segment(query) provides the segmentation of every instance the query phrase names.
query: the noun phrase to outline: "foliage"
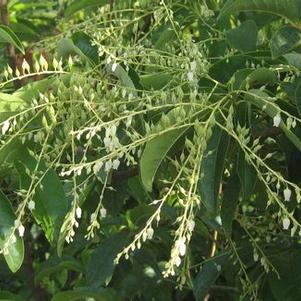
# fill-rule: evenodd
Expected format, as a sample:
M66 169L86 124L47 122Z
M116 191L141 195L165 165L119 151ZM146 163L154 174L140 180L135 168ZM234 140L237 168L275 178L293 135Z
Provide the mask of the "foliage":
M0 31L2 69L0 87L0 157L1 161L0 220L0 300L206 300L300 300L300 207L301 116L300 87L301 50L300 45L301 15L300 0L202 0L139 0L92 1L86 0L35 1L13 0L3 9ZM10 23L4 21L7 8Z

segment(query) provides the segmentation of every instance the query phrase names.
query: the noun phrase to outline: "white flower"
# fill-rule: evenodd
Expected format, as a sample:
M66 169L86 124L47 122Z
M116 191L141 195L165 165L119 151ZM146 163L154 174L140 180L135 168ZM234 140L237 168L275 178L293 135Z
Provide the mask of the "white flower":
M253 256L254 262L257 262L259 258L259 255L256 253L254 253Z
M190 64L190 67L191 71L195 71L197 66L197 65L196 61L192 61Z
M115 72L118 65L115 61L112 65L112 72Z
M10 124L9 120L5 120L7 121L4 121L2 128L2 135L6 135L4 134L8 131Z
M222 226L222 221L220 216L217 216L215 219L216 222L221 226Z
M100 170L103 164L101 161L100 161L96 162L96 163L93 167L93 172L95 175L98 174L98 173Z
M108 160L105 164L105 171L108 172L111 170L112 166L113 165L111 160Z
M32 200L28 202L28 209L31 210L31 211L35 209L35 202Z
M22 65L23 72L26 73L24 72L30 73L30 66L26 60L24 58Z
M94 213L92 213L90 217L90 222L92 223L95 218L96 218L96 214Z
M112 166L114 170L117 170L120 164L120 160L116 159L114 160L113 161Z
M82 214L82 209L79 207L77 207L76 210L76 216L79 220L81 218Z
M175 264L178 268L179 267L181 263L181 259L178 255L175 259Z
M107 214L107 210L105 208L101 208L99 212L100 212L100 216L101 218L105 218Z
M292 192L291 191L289 188L287 188L283 191L284 199L285 201L289 201L291 197Z
M194 220L190 220L188 223L188 227L189 231L193 232L192 231L194 230L195 226L195 221Z
M278 114L274 116L273 121L273 126L275 127L279 127L279 126L281 122L281 117L279 113Z
M151 228L148 228L146 232L147 234L147 238L151 240L153 236L154 232L153 228L149 227Z
M18 227L19 236L22 237L24 236L25 228L22 224Z
M186 252L186 247L185 243L181 243L179 246L179 254L182 256L184 256Z
M283 226L283 229L286 230L289 228L290 224L290 219L288 217L284 217L286 218L283 218L282 222Z
M190 72L187 73L187 77L189 81L193 81L194 75L192 74L194 73L190 71Z
M13 234L11 238L11 244L17 243L16 242L16 236Z

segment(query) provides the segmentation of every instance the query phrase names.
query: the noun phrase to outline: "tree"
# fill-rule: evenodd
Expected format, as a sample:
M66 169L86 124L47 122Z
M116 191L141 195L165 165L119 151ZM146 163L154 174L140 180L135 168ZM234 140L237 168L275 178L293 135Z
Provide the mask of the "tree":
M0 281L1 285L0 300L230 300L296 300L300 298L298 278L301 274L299 238L301 234L300 213L300 163L301 137L300 69L301 65L299 0L269 0L263 1L231 0L227 1L129 0L71 0L39 2L20 0L8 2L0 1L2 24L0 28L2 70L0 86L0 157L1 161L0 222Z

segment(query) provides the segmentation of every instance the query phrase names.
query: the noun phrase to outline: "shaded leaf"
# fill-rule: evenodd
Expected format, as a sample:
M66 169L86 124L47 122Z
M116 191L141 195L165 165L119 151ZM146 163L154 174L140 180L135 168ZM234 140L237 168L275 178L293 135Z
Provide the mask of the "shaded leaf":
M0 41L3 42L12 44L15 47L22 53L24 54L25 52L24 48L21 42L17 36L9 27L2 25L0 25Z
M56 274L64 270L80 272L83 272L83 266L80 261L70 256L64 256L60 258L56 256L52 256L46 261L42 263L41 264L36 270L35 277L35 283L39 283L41 282L43 278L48 277L54 274Z
M99 289L84 288L80 289L77 289L73 291L66 291L58 293L50 300L53 301L71 301L82 300L88 298L93 298L97 301L118 301L119 299L117 295L114 290L110 289Z
M227 41L230 45L232 47L239 50L244 52L256 50L257 38L257 27L256 23L252 20L248 20L244 22L238 27L227 31L226 30L225 36Z
M256 172L255 172L254 168L247 163L244 156L243 152L240 152L238 158L238 163L237 170L240 182L241 183L242 193L244 199L248 199L250 197L254 190L256 184L257 178Z
M274 296L276 301L297 301L301 299L301 289L300 285L301 277L301 256L300 250L293 250L286 253L276 257L272 262L280 276L280 280L275 273L270 273L268 278L270 287Z
M228 0L222 9L219 16L220 19L231 14L237 13L243 11L252 11L263 12L277 15L287 19L291 22L296 23L300 21L301 17L301 9L299 0L239 0Z
M215 257L211 259L202 266L200 271L195 278L193 282L193 292L196 299L196 301L203 301L210 289L213 284L215 283L219 276L222 270L222 267L228 257L225 255L220 255Z
M90 287L98 287L104 285L108 279L112 276L115 269L115 265L114 261L117 255L122 249L125 245L127 240L127 236L125 232L121 232L114 235L104 240L100 243L99 247L95 249L91 256L88 264L86 278L87 276L87 281Z
M163 132L147 143L144 150L140 160L140 173L142 182L145 187L147 191L151 191L154 178L159 167L169 151L176 142L186 131L189 127L185 125L184 127L178 128ZM176 108L168 113L168 116L176 115L179 110Z
M271 42L271 46L272 58L276 58L285 54L291 51L298 46L301 45L300 42L301 35L300 31L293 27L287 26L286 26L279 29L272 38Z
M14 227L14 223L16 219L16 217L9 201L5 195L0 190L0 248L3 249L5 243L10 237L12 233L12 227ZM19 237L17 233L15 233L16 241L15 243L10 243L7 249L8 253L3 255L11 271L14 272L18 271L22 264L24 257L24 248L23 239Z
M72 40L75 46L90 60L96 65L100 62L99 61L98 49L96 45L92 45L92 40L88 35L83 32L75 32L72 36Z
M272 103L271 98L264 92L260 90L255 89L251 89L253 90L248 91L248 94L246 94L246 101L248 101L253 104L261 110L264 108L264 112L266 112L266 114L272 118L274 118L279 112L277 104ZM279 125L282 130L289 140L301 151L301 142L299 138L292 130L288 129L285 123L281 120L280 125Z
M229 142L229 136L223 131L219 127L215 126L212 131L212 135L208 142L208 145L203 157L201 164L200 177L198 188L199 193L202 201L208 211L214 214L216 213L217 205L217 201L219 190L220 185L222 178L225 163L225 159Z
M78 11L89 7L98 6L102 6L106 4L110 3L110 0L74 0L73 2L69 4L65 12L65 16L69 17Z
M288 64L298 68L299 69L301 69L301 54L300 54L296 52L291 52L283 55L285 59L286 59Z
M92 41L90 37L84 33L82 32L77 32L73 34L71 38L64 38L59 41L58 46L58 55L64 58L66 58L70 55L74 54L78 54L81 58L84 62L85 61L89 62L93 66L99 63L99 59L97 47L92 45Z
M221 216L223 229L224 229L227 235L231 236L232 228L232 223L235 216L236 211L239 199L240 190L241 186L240 183L239 178L236 173L235 175L231 177L228 181L225 186L225 189L223 193L223 196L221 208Z
M35 201L36 207L32 212L35 219L41 226L48 240L51 244L55 245L58 239L61 227L65 216L68 210L69 204L64 192L63 187L56 172L52 169L47 168L45 162L42 160L38 162L26 149L20 148L19 153L15 159L15 166L19 174L21 190L22 189L28 190L32 181L31 177L26 172L27 169L32 176L36 169L40 180L40 184L36 187L35 192L32 198Z

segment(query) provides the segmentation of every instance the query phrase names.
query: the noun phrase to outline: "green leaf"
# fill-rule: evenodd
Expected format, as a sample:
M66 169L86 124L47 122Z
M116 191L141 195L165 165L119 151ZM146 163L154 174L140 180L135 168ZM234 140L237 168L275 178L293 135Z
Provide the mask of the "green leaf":
M77 32L73 34L71 38L64 38L59 41L58 46L58 55L64 58L66 58L70 55L74 54L78 54L81 58L83 61L87 61L88 62L93 66L97 65L99 62L99 58L98 53L97 46L90 44L92 43L92 39L86 34L82 32Z
M96 65L100 62L99 61L98 49L96 45L92 45L92 40L88 35L83 32L75 32L72 36L72 40L75 46L88 58Z
M157 73L155 74L148 74L140 76L140 82L143 87L148 90L155 89L153 90L158 90L163 88L165 86L170 82L172 78L172 74L168 73Z
M299 69L301 69L301 54L300 54L296 52L291 52L283 55L285 59L286 59L288 64L295 67Z
M272 58L276 58L285 54L291 51L300 45L301 45L300 41L301 37L301 32L297 29L293 27L289 26L286 26L279 29L272 38L271 42L271 46Z
M255 89L251 89L253 90L249 90L245 97L246 101L251 103L253 104L261 110L265 107L264 112L273 119L279 112L277 104L272 104L271 99L268 95L268 94L263 91ZM294 134L294 132L288 129L286 125L282 120L280 123L280 127L289 140L301 151L301 142L298 136Z
M144 150L140 160L140 173L142 182L147 191L151 191L154 178L159 167L169 151L181 136L185 133L189 126L184 126L186 127L177 128L166 131L163 132L147 143ZM177 112L179 112L179 108L176 108L168 113L167 115L171 120L171 117L177 115Z
M24 48L21 42L17 36L9 27L2 25L0 25L0 42L10 43L11 44L17 48L20 52L24 54L25 52Z
M200 178L198 186L198 191L201 197L202 202L210 213L216 214L219 189L222 179L224 169L226 153L229 145L229 136L223 131L219 127L215 126L212 131L212 135L208 142L208 145L201 163Z
M230 46L243 52L246 52L256 50L257 38L257 32L258 32L256 23L252 20L248 20L244 22L238 27L227 31L226 30L225 36L227 41L230 45Z
M8 239L12 233L11 231L15 221L16 217L9 201L5 195L0 190L0 248L3 249L5 243ZM8 246L7 250L9 254L4 254L5 259L11 271L15 273L21 267L24 257L24 248L23 239L20 238L16 232L15 234L16 238L16 242Z
M221 208L221 214L222 224L223 228L228 236L231 236L232 228L232 223L234 219L239 199L240 189L241 188L239 179L236 173L235 175L230 178L226 184L223 196Z
M224 264L227 257L226 255L220 255L211 259L203 265L200 271L195 278L193 282L193 292L196 299L196 301L203 301L210 289L213 284L215 283L219 276L221 272L223 264Z
M270 273L268 278L270 287L274 296L276 301L297 301L301 299L301 289L300 285L301 277L301 254L300 249L286 252L275 258L272 263L279 274L280 280L275 273Z
M98 6L102 6L110 3L110 0L76 0L71 3L68 6L65 12L65 16L68 17L72 15L78 11L89 7Z
M0 92L0 122L2 122L12 115L12 113L16 112L20 110L26 106L26 101L16 95L3 93Z
M292 23L296 23L300 22L301 11L300 2L299 0L228 0L222 9L220 13L219 18L220 19L231 14L237 13L243 11L252 11L263 12L277 15L287 19Z
M256 172L255 172L254 168L247 163L244 156L243 152L240 152L238 158L238 163L237 170L242 189L242 194L244 199L248 199L250 197L254 190L256 184L257 178Z
M0 291L0 301L24 301L24 299L17 295L11 293L7 291Z
M241 86L241 89L245 89L257 85L257 86L268 85L266 84L272 85L276 83L277 79L276 73L267 68L258 68L250 73L243 82Z
M69 204L64 192L63 187L56 172L52 169L47 168L45 163L42 159L39 163L26 149L20 147L19 153L15 158L15 166L18 172L20 180L20 185L21 189L28 190L32 181L31 177L26 172L27 169L33 176L35 169L41 180L39 185L36 187L35 192L32 198L35 202L36 207L32 212L35 219L41 226L48 240L51 244L55 245L58 239L61 227L65 216L68 210Z
M129 75L124 68L120 65L117 66L115 71L113 73L112 70L112 64L109 64L107 67L110 74L112 74L116 76L120 81L123 86L128 87L131 92L134 96L137 96L136 88L132 80Z
M48 277L54 274L57 274L63 270L74 271L79 272L83 272L83 266L79 260L74 258L70 256L64 256L60 258L56 256L51 256L48 260L42 263L38 267L36 270L35 275L35 283L39 283L44 279L42 278Z
M58 293L50 300L53 301L74 301L78 300L80 301L87 298L93 298L97 301L117 301L120 299L119 298L113 289L99 289L83 288L81 289L77 289L73 291L66 291Z
M301 81L297 86L295 92L295 99L299 116L301 116Z
M87 272L86 276L87 278L87 282L90 287L98 287L104 285L112 277L115 267L114 261L117 255L122 249L125 245L127 241L127 235L125 232L121 232L106 239L101 242L99 247L95 249L90 258L87 268Z

